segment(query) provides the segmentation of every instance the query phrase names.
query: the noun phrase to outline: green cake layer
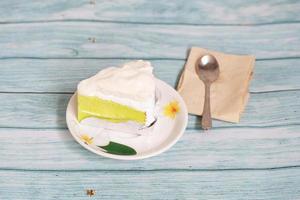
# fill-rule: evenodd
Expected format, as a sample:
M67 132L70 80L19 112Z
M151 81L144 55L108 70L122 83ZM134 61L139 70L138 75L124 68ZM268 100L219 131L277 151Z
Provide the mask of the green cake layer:
M84 119L90 117L96 117L98 118L107 120L111 122L117 122L115 123L122 122L131 121L135 121L142 124L145 124L146 118L146 113L124 105L108 100L101 99L97 97L92 97L88 96L78 95L77 99L78 101L78 120L79 122Z

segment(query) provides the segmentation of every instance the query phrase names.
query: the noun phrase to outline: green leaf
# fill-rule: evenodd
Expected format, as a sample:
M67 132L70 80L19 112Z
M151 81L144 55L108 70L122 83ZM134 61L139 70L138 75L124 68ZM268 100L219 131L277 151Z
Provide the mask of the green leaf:
M137 153L134 149L128 146L121 144L113 142L111 142L106 146L97 146L99 147L106 150L107 152L107 153L119 155L136 155Z

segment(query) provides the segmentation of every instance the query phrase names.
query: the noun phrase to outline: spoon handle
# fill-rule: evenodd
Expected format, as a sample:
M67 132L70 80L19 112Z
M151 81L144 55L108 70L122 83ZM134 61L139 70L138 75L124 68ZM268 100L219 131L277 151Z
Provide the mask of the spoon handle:
M205 130L207 130L212 127L212 123L210 107L210 84L206 83L205 86L205 95L203 111L202 116L202 128Z

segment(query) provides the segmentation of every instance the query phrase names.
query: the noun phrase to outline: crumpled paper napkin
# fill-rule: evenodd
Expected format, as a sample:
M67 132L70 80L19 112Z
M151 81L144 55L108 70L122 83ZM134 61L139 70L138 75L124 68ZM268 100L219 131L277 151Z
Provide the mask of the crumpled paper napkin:
M220 72L219 78L211 86L211 113L213 118L230 122L239 122L241 115L245 108L249 97L249 92L248 90L250 81L252 77L255 63L255 57L251 55L235 55L218 52L196 47L193 47L191 50L178 84L177 89L180 94L183 98L187 106L189 113L197 115L202 115L203 109L205 91L203 82L199 78L195 70L195 65L198 58L207 53L215 56L219 64Z

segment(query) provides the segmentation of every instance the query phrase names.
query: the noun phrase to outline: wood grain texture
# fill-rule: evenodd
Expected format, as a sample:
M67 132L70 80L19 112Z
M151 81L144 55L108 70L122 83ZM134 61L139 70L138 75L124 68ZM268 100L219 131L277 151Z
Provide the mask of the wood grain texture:
M277 200L286 199L300 199L300 171L298 167L292 169L271 170L269 171L262 170L254 171L249 170L241 171L195 171L191 172L163 171L153 171L143 172L137 171L129 172L116 172L112 171L102 172L97 171L59 172L32 172L10 171L0 171L0 198L6 199L84 199L173 199L252 199ZM96 189L96 195L92 198L86 195L86 189Z
M166 199L300 199L300 62L300 2L292 0L257 1L225 0L202 1L132 0L127 1L115 0L107 1L91 0L15 1L0 1L0 103L0 199ZM214 129L208 132L197 130L200 120L190 115L188 129L178 143L168 151L156 157L143 160L122 162L98 156L84 149L74 141L66 128L65 119L65 111L67 103L79 80L87 78L107 66L120 64L133 59L150 59L154 64L157 77L175 87L179 72L184 64L188 50L193 45L230 53L253 54L258 58L255 71L255 75L250 87L251 97L239 125L214 121ZM86 189L95 189L97 195L93 198L86 196Z
M87 151L75 141L67 130L4 129L0 129L0 143L1 151L6 153L0 153L0 169L37 170L61 170L65 171L84 170L172 170L197 170L260 169L283 168L300 166L300 126L293 126L289 127L267 128L258 128L248 129L242 128L214 129L204 133L201 131L186 131L183 136L176 145L166 152L158 156L143 160L133 161L121 161L109 159L102 157Z
M69 94L28 94L0 93L0 102L2 103L0 111L0 127L36 128L66 128L65 113L67 104L71 95ZM252 94L248 104L239 124L235 124L218 121L213 121L213 127L260 127L299 124L300 114L299 110L300 106L300 91L283 91L277 92ZM188 129L199 128L200 120L193 116L189 116Z
M0 76L0 92L74 92L79 81L87 78L95 74L99 71L109 66L117 66L130 61L129 60L115 59L4 59L0 60L1 71ZM293 90L300 89L300 59L286 59L284 60L262 60L256 61L255 71L253 79L250 85L250 92L266 92L282 90ZM184 60L150 60L154 68L154 73L159 79L163 80L172 86L176 88L177 80L185 62Z
M240 26L197 26L175 25L168 26L162 25L122 24L107 23L77 22L54 22L50 23L8 24L1 25L0 34L0 46L1 44L0 58L32 57L55 58L152 58L158 58L185 59L188 49L193 46L197 46L229 53L248 54L252 54L261 59L292 57L300 57L300 52L299 48L300 44L300 23L294 24L283 24L263 26L252 26L248 27Z
M248 1L238 0L233 1L227 0L219 1L215 0L209 1L202 1L192 0L188 3L183 0L170 1L166 0L154 0L150 2L146 0L132 0L128 1L112 0L108 1L90 0L54 0L46 2L34 1L29 3L24 0L0 1L0 22L17 22L38 21L61 20L88 20L111 21L138 23L164 23L205 24L250 24L273 23L292 21L300 21L299 9L300 5L299 1L289 0L290 1L274 0L263 1L255 0Z

